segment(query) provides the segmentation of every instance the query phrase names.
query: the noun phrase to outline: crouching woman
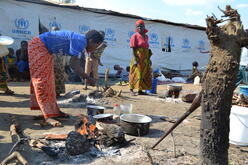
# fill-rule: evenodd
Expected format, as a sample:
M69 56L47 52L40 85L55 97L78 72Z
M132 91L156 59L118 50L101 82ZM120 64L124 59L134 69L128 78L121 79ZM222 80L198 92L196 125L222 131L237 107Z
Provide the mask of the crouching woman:
M95 81L84 73L84 69L80 63L80 57L86 52L91 52L95 50L103 41L103 37L98 31L94 30L89 31L85 36L79 34L72 31L60 31L52 31L44 33L34 38L29 42L28 49L30 76L31 81L30 85L31 99L31 103L30 107L32 110L37 109L41 111L46 122L54 126L60 126L62 125L57 119L69 116L68 115L60 111L56 101L55 83L54 76L54 67L53 54L58 54L58 52L64 52L60 54L67 54L72 56L72 63L73 67L77 74L81 76L82 78L87 79L93 83Z

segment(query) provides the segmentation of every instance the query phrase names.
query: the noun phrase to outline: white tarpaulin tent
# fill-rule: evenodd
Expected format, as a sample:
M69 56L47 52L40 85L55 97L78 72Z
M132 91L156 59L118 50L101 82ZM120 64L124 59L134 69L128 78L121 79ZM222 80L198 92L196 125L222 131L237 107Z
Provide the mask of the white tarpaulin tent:
M19 48L20 42L22 40L29 40L33 37L38 35L39 31L39 21L50 30L53 25L58 25L61 29L72 30L79 33L84 34L90 29L103 30L106 34L105 40L108 42L108 46L104 52L102 59L104 66L99 68L101 73L107 67L113 69L113 65L118 64L124 67L129 65L132 51L129 47L129 41L131 36L134 32L136 20L141 17L109 11L96 9L82 8L75 6L66 6L55 4L40 0L22 0L0 0L0 34L7 35L12 37L16 40L12 47L16 49ZM159 67L163 67L175 70L184 70L191 69L193 61L198 61L200 68L206 66L209 58L209 55L200 53L200 50L209 50L209 45L208 40L203 27L181 24L159 20L145 20L146 27L149 31L148 33L150 47L153 53L152 60L153 66Z

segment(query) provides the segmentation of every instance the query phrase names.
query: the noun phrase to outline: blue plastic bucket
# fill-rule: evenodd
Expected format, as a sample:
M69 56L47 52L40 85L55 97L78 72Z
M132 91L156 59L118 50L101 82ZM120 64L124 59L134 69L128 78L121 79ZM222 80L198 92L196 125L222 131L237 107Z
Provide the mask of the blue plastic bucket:
M248 86L241 86L239 87L240 91L240 94L245 94L243 95L248 96Z

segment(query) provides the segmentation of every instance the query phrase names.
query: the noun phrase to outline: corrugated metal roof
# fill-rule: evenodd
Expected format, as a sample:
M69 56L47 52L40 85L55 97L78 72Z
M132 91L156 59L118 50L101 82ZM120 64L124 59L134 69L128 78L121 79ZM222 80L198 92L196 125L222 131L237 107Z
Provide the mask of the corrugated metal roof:
M171 22L171 21L156 19L151 19L135 15L122 13L114 11L102 9L90 8L81 7L77 5L67 4L63 3L63 4L53 1L49 0L14 0L16 1L33 3L37 4L53 6L58 7L68 8L78 10L82 10L99 14L103 14L115 16L132 18L137 19L141 19L154 22L160 23L167 24L189 28L194 29L201 30L205 31L206 29L205 27L196 25L187 24Z

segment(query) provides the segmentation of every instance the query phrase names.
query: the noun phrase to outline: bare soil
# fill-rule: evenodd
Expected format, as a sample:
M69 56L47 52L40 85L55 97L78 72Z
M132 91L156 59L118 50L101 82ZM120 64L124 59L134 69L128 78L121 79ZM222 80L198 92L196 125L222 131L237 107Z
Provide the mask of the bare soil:
M116 90L122 89L122 97L118 98L106 98L103 105L107 108L106 112L113 113L112 108L114 104L129 103L133 104L133 113L143 114L150 116L153 120L150 127L150 131L148 135L141 137L134 137L136 138L133 145L121 150L122 155L102 158L98 158L77 162L62 162L64 161L54 163L54 160L38 149L25 149L19 152L28 160L31 165L46 164L111 164L126 164L130 165L147 164L176 165L197 164L199 160L200 120L201 109L199 108L192 114L181 124L173 131L175 146L173 144L173 137L170 135L159 144L154 150L150 149L171 126L173 124L162 120L159 118L163 116L175 119L178 118L186 111L190 104L182 102L176 102L174 101L168 102L155 96L131 96L127 86L113 86L112 88ZM13 82L9 84L10 89L15 91L15 96L7 96L4 94L0 93L0 161L2 161L7 155L12 146L12 142L9 133L10 119L8 114L13 114L21 124L21 126L25 134L33 138L40 138L45 133L68 133L74 129L74 123L75 119L78 114L86 114L86 108L60 108L65 112L72 116L68 121L62 121L64 127L60 128L52 128L48 126L41 127L38 121L33 120L33 116L41 115L40 111L31 111L29 108L29 83L23 83ZM248 164L248 147L239 147L234 145L230 145L229 152L229 165L243 165ZM86 94L93 90L93 86L88 91L83 90L83 85L77 84L66 84L66 92L77 89ZM183 91L180 93L191 92L199 92L202 86L195 86L191 84L183 84ZM158 85L158 94L164 94L166 87L166 85ZM126 135L127 139L135 138L132 136Z

